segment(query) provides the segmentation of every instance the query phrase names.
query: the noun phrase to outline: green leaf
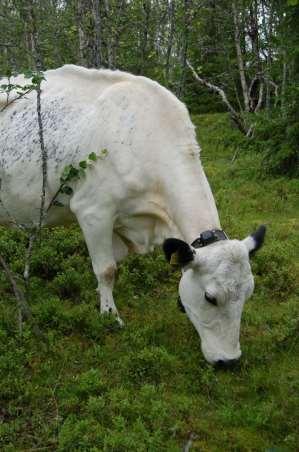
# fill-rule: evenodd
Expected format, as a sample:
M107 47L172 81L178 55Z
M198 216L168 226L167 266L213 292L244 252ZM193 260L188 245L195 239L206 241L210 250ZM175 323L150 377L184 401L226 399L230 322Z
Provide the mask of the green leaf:
M31 79L32 84L36 85L40 85L43 80L45 80L45 78L43 74L41 73L36 73L36 75L35 73Z
M103 158L102 159L106 157L108 155L108 151L107 149L103 149L103 151L102 149L99 155L99 158Z
M80 177L78 178L81 178L85 176L86 174L84 169L83 168L79 168L78 172L79 172L78 176Z
M66 182L68 180L70 173L72 165L66 165L64 169L60 178L61 183L62 182Z
M87 162L85 161L80 161L79 166L84 169L88 168L87 167Z
M70 181L75 179L78 178L79 174L79 169L74 167L73 165L67 165L64 169L61 177L60 180L62 183Z
M299 1L299 0L288 0L288 6L294 6L298 5Z
M89 154L88 159L94 161L98 160L97 159L97 155L93 152Z
M67 180L72 180L78 178L79 174L79 169L78 169L71 165L70 173L69 175L69 179Z
M62 192L60 193L63 193L67 195L72 195L73 193L73 189L69 186L63 186L60 191Z
M27 71L24 71L24 77L27 78L32 78L33 76L33 71L29 70L25 70Z

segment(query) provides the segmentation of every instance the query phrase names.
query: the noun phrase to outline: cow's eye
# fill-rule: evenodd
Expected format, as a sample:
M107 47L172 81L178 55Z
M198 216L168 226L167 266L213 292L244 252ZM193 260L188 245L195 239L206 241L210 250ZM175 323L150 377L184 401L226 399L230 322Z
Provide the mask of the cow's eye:
M217 306L217 300L216 298L211 296L206 292L205 293L205 298L207 302L215 306Z

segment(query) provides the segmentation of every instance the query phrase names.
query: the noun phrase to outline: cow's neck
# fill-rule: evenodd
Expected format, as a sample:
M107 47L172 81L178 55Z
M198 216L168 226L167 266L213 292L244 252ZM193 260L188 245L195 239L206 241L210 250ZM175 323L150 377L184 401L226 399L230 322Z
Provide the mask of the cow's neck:
M173 182L175 185L179 180L180 186L175 188L171 195L172 217L180 232L183 239L190 243L199 236L202 231L213 229L221 229L219 218L215 203L214 198L204 172L200 164L194 168L194 164L192 170L184 171L186 174L180 174Z

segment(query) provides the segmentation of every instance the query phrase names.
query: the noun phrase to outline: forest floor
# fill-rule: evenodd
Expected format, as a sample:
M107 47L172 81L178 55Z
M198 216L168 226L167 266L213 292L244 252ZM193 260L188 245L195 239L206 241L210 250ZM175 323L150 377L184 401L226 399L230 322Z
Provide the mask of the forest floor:
M205 362L201 352L199 338L189 320L177 308L177 287L180 272L170 269L159 251L146 257L132 256L120 266L115 296L125 327L121 330L112 319L99 317L95 294L96 283L82 236L78 228L45 230L43 243L33 256L30 301L35 318L48 340L42 341L34 336L26 325L22 337L18 336L16 303L2 272L0 272L0 449L6 451L171 451L201 451L297 451L299 442L299 336L298 261L298 181L284 178L263 178L260 172L260 155L240 151L235 162L231 164L239 134L232 131L226 115L194 116L202 149L202 160L216 199L223 229L232 237L242 239L262 223L268 226L266 243L252 261L256 284L254 295L245 305L241 327L241 346L243 354L239 367L230 371L217 371ZM0 250L10 261L14 271L22 273L24 258L24 239L20 233L1 229Z

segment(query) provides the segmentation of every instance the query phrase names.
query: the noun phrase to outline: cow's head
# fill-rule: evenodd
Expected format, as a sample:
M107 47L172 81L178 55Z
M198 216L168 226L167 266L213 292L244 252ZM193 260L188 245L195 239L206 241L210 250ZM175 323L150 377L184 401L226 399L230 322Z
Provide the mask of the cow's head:
M207 361L212 364L229 365L240 358L241 352L239 340L240 324L243 307L245 302L252 294L254 287L254 282L251 270L249 259L263 243L266 229L263 225L255 233L241 241L237 240L220 240L205 246L196 248L179 239L167 239L164 243L163 247L166 258L169 262L179 264L182 268L182 275L179 286L179 292L182 306L201 337L201 345L202 351Z

